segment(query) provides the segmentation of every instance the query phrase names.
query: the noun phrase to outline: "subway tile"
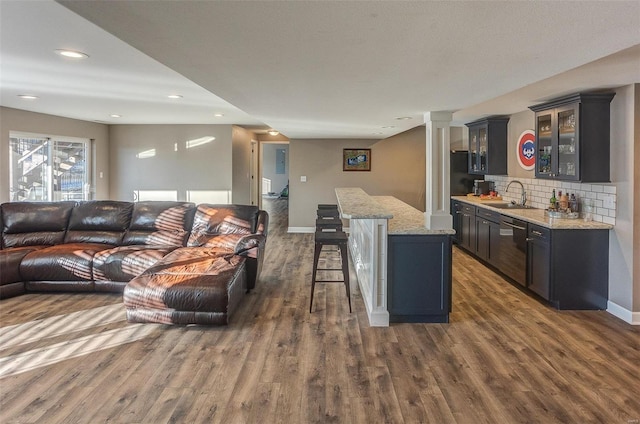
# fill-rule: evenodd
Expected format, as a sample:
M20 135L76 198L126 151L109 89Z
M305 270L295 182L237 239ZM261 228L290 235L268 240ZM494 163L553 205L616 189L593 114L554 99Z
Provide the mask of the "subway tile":
M605 193L616 194L617 190L617 187L614 185L610 185L608 186L604 186L604 191Z
M609 209L609 217L611 217L615 218L616 216L616 210L614 209Z
M615 225L616 223L616 222L615 218L609 217L603 217L602 222L612 225Z
M594 192L599 193L604 192L604 187L601 185L593 184L592 187L591 191Z

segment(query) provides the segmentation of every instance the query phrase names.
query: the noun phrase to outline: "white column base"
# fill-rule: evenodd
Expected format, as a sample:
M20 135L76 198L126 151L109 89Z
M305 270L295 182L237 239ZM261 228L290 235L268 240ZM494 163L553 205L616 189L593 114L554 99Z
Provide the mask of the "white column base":
M453 221L452 215L439 213L432 214L428 212L424 212L425 222L425 227L432 230L448 230L453 228Z

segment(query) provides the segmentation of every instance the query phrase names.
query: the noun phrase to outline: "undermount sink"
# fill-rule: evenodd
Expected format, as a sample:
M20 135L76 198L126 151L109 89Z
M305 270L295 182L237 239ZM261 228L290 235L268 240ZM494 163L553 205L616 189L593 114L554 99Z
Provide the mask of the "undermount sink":
M489 206L501 209L535 209L534 207L527 205L523 205L511 203L493 203L487 205Z

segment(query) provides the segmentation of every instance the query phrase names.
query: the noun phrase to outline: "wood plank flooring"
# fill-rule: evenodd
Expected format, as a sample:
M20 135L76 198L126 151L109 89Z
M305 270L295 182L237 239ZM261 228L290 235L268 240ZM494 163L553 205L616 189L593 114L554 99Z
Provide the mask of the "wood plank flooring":
M311 234L287 234L286 199L265 201L271 220L265 265L257 288L247 295L229 327L177 327L126 323L120 294L31 294L0 301L0 423L482 423L637 423L640 418L640 331L603 311L578 312L556 311L531 298L465 254L454 248L453 307L450 324L395 324L388 328L370 328L358 288L352 287L353 313L349 314L344 288L341 284L317 284L313 314L308 312L313 244Z

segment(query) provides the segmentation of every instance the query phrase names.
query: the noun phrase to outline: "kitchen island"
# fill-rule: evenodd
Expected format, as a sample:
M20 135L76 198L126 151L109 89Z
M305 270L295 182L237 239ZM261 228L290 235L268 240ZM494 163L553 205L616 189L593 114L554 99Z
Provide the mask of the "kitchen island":
M455 232L451 230L430 230L424 227L424 216L422 212L391 196L370 196L360 188L336 188L336 194L342 218L350 220L349 249L371 326L388 326L390 322L447 322L451 304L451 237Z

